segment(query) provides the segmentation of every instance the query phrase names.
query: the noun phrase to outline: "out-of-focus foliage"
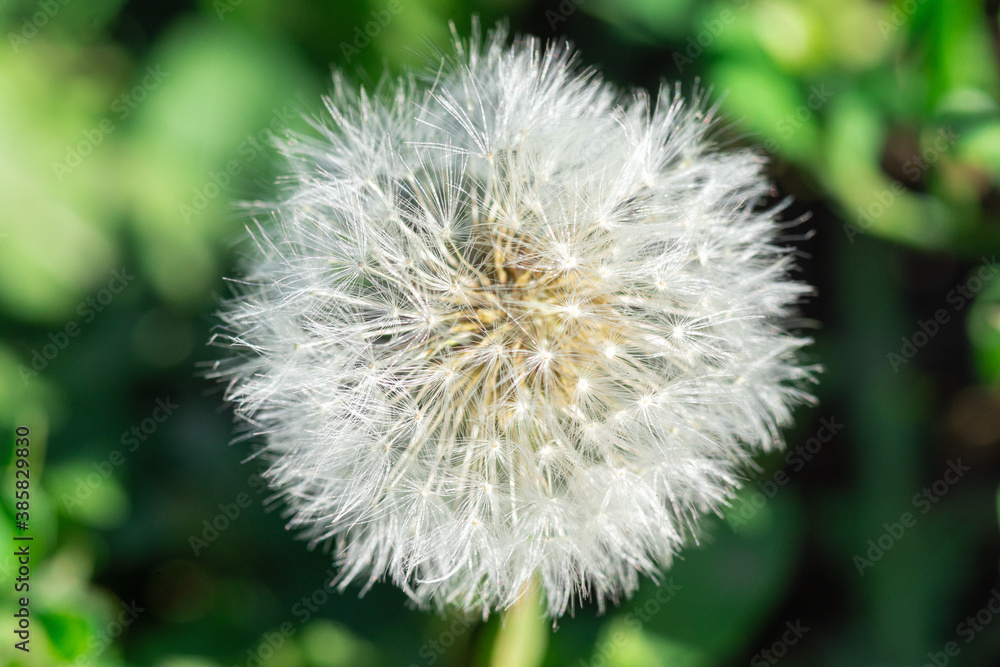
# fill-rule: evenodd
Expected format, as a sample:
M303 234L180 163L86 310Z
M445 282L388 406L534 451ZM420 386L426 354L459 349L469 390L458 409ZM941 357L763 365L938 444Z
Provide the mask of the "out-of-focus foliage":
M997 476L1000 464L1000 269L1000 32L997 3L978 0L591 0L149 1L9 0L0 7L0 438L3 460L1 541L13 544L13 429L22 423L32 430L32 652L15 651L5 624L0 661L14 665L153 665L157 667L499 664L513 660L552 665L594 665L857 664L922 664L955 641L963 664L990 664L1000 652L1000 621L966 635L965 619L983 609L997 588ZM436 616L409 609L403 593L381 584L361 599L327 587L335 571L327 554L292 539L261 482L246 442L227 448L233 429L218 390L196 374L210 358L211 312L237 268L235 244L246 221L236 204L281 192L271 137L319 112L331 63L362 85L414 62L449 39L449 19L466 35L474 13L487 25L506 15L513 28L549 38L568 36L581 48L583 64L598 66L622 86L709 85L727 123L718 138L728 148L763 145L780 195L795 197L789 217L813 213L788 233L804 254L805 278L819 287L804 313L818 322L816 356L826 367L819 404L786 433L790 453L763 459L745 492L668 573L604 614L586 605L551 633L532 625L531 606L515 611L508 623ZM16 563L0 555L0 617L12 619Z

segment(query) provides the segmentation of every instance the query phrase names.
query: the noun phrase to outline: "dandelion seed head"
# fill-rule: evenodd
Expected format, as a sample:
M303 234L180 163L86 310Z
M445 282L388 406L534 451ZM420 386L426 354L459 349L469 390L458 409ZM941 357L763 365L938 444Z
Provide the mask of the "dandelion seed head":
M510 606L533 580L540 582L550 614L557 617L589 597L602 606L634 591L641 576L660 573L691 537L700 516L728 503L744 465L759 451L775 447L795 405L807 400L813 370L800 364L799 349L808 342L782 327L809 288L791 279L791 254L779 244L779 207L765 205L770 187L753 152L716 153L702 93L687 103L675 88L628 97L577 65L572 49L494 32L462 46L430 75L383 82L371 95L354 92L337 79L325 120L311 136L292 136L284 146L292 177L283 198L261 211L255 251L240 292L221 313L235 355L218 367L236 409L262 438L270 483L286 499L291 523L315 543L334 540L341 587L389 578L421 605L487 613Z

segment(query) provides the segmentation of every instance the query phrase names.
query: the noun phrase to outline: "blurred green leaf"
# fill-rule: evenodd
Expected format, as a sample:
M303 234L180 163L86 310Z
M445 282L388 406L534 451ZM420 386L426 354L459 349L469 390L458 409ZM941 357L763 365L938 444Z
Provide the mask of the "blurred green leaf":
M631 604L623 604L619 612L640 611L647 602L656 610L642 628L649 637L668 639L683 648L683 653L703 657L711 664L719 664L734 657L766 622L773 609L785 594L793 576L803 537L803 517L790 488L784 488L764 504L766 511L743 512L750 497L761 492L749 488L744 490L745 503L737 498L727 512L729 520L747 528L733 530L725 523L716 523L706 534L706 544L686 549L682 559L674 563L666 579L681 588L667 602L654 605L656 588L644 585Z
M75 315L74 309L93 284L109 271L117 254L110 233L115 226L113 200L105 197L110 184L105 178L107 135L100 125L109 82L99 77L75 77L65 61L69 53L56 47L47 49L37 40L16 54L0 48L0 303L9 313L35 322L59 323Z
M188 23L176 27L164 40L137 75L155 71L160 82L136 111L130 132L129 159L121 176L134 208L140 255L155 286L168 300L181 303L203 298L219 272L214 245L230 242L242 223L234 202L253 195L261 182L270 183L274 140L290 128L302 125L303 99L314 99L316 84L288 46L272 36L251 33L230 23Z
M88 463L84 462L69 464L64 464L50 470L48 476L49 487L54 497L58 499L62 513L73 520L84 524L106 529L120 525L127 518L129 505L128 498L116 477L123 472L110 461L104 458Z
M816 118L805 97L799 91L793 80L762 64L726 62L713 69L712 81L726 94L725 103L729 117L759 134L759 140L770 146L776 146L780 152L793 160L809 161L818 158L819 136Z
M966 130L961 137L956 152L959 157L964 161L988 171L992 176L993 180L1000 181L1000 120L993 120Z
M44 612L37 615L39 620L50 639L57 655L64 660L69 660L85 653L92 633L91 625L86 618L71 612Z
M362 667L379 664L379 657L376 648L359 639L343 626L328 620L313 620L302 629L301 648L308 664L317 667Z
M697 650L678 642L651 635L621 619L616 619L607 624L601 634L592 660L593 664L605 664L609 667L705 667L714 664L712 660Z
M766 51L784 71L808 71L824 61L828 50L827 42L827 33L821 17L808 2L793 2L789 0L765 0L754 5L754 25L760 43Z

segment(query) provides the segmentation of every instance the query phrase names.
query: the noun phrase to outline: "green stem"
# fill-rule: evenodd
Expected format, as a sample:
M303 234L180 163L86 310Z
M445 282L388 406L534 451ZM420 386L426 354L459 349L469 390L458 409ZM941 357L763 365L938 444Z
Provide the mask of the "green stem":
M535 667L541 664L546 652L548 636L547 618L541 606L540 586L535 581L533 585L527 588L515 604L501 615L500 626L493 645L490 667Z

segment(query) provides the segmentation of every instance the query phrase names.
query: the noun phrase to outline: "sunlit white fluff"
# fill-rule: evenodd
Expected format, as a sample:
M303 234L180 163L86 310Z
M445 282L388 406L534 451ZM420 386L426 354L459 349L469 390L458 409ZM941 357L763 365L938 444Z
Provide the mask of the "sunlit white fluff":
M228 396L266 444L267 477L290 507L291 524L317 543L332 539L341 568L340 586L388 577L419 603L483 613L508 606L533 585L541 585L550 615L559 616L584 597L615 601L664 567L696 530L699 516L727 504L753 452L774 448L812 372L800 366L796 352L806 341L782 329L806 287L790 279L792 255L778 244L777 208L762 205L770 191L758 154L710 152L711 111L665 88L654 101L639 93L626 98L592 72L577 69L570 48L523 38L510 47L501 31L463 45L429 74L385 82L372 94L351 92L337 77L325 120L312 137L294 136L284 146L293 174L286 197L269 208L254 233L259 251L237 296L224 311L226 339L240 354L219 365L216 374L230 381Z

